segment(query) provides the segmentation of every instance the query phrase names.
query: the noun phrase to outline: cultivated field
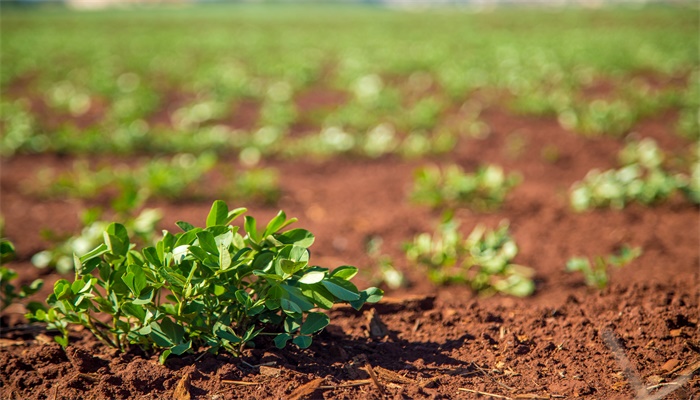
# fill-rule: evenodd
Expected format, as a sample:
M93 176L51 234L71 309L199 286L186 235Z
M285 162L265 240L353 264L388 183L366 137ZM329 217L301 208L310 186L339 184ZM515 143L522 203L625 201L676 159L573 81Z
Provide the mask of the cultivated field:
M700 85L698 9L691 6L598 9L505 8L481 12L451 8L417 12L365 7L242 5L93 12L3 7L0 30L0 199L2 248L0 324L0 398L13 399L135 398L218 399L247 398L597 398L700 398L700 343L699 322ZM243 216L230 215L217 200L248 210Z

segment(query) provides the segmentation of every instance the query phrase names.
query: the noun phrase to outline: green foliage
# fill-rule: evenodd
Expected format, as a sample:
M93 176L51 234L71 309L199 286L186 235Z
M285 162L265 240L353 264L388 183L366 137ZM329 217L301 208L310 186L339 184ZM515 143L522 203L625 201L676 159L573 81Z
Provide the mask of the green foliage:
M18 276L15 271L3 265L15 258L15 246L8 240L4 238L0 240L0 312L19 299L23 299L35 293L42 288L43 282L41 279L34 280L30 285L24 285L18 289L9 282L15 280Z
M689 200L697 204L697 198L693 197L693 193L697 193L695 171L691 180L684 175L672 175L663 166L664 157L663 153L652 139L645 139L638 142L630 142L620 153L621 168L601 172L595 169L590 171L583 180L573 184L570 191L570 202L573 209L580 212L593 208L601 208L608 207L622 210L628 203L635 201L647 205L660 202L668 198L681 188L688 196Z
M52 196L66 196L90 199L106 194L112 198L112 208L119 212L128 213L139 207L152 198L179 199L199 199L202 195L202 189L196 185L216 166L217 158L213 153L203 153L197 156L190 154L179 154L169 158L159 158L153 159L137 167L128 167L124 165L115 167L105 166L92 170L87 163L79 161L74 164L73 170L57 176L50 171L42 171L39 177L42 184L43 195ZM242 200L258 200L273 204L279 196L279 179L275 169L267 168L255 168L236 171L228 183L219 188L217 194Z
M369 238L366 244L367 253L374 262L376 272L373 277L372 275L371 282L377 285L384 284L389 288L395 290L404 287L408 284L407 280L402 272L395 268L393 261L389 255L383 254L381 250L383 239L377 235Z
M74 270L74 255L81 257L89 252L103 240L103 232L111 223L100 219L101 210L88 210L83 215L83 227L80 233L64 239L59 239L57 244L53 247L36 253L31 260L34 265L39 268L55 268L57 272L64 274ZM160 211L155 209L144 209L135 217L124 217L124 224L138 239L142 243L152 243L155 238L156 225L162 218Z
M465 283L470 285L474 290L484 294L491 294L497 292L522 297L531 295L534 291L533 272L530 268L515 264L511 261L517 256L518 248L508 231L508 222L502 222L496 230L488 230L482 225L478 225L465 239L458 230L458 223L449 214L433 234L423 233L416 236L412 242L405 245L405 253L408 260L426 269L429 278L437 284L454 283Z
M381 300L382 292L374 287L360 291L349 281L358 271L355 267L343 266L330 270L309 264L309 248L314 242L314 235L303 229L281 230L297 220L288 219L282 210L266 225L260 227L254 217L244 216L245 235L239 232L240 227L229 224L247 211L241 207L230 211L224 201L215 201L206 220L206 228L196 227L186 222L177 222L182 231L175 234L166 231L156 245L139 249L131 242L127 229L119 223L111 223L104 232L103 242L87 254L75 257L76 273L74 281L59 280L47 300L49 309L35 311L30 318L47 323L50 329L57 329L63 334L56 339L64 347L68 343L68 325L83 325L106 344L123 350L128 345L138 345L147 350L162 349L161 363L171 354L179 355L204 346L214 353L224 349L236 355L260 335L274 335L275 346L282 348L290 340L300 347L309 347L312 335L329 324L329 317L316 309L330 309L334 303L348 303L358 310L366 302L372 303ZM97 315L110 315L111 321L105 322Z
M460 108L466 99L476 97L488 104L496 93L505 94L521 112L558 116L563 126L589 135L624 134L641 118L681 103L678 128L682 134L697 138L697 21L684 7L627 9L565 10L555 15L537 10L500 10L487 14L427 12L418 14L361 8L338 10L284 7L273 12L258 5L245 5L232 11L226 7L203 7L182 12L172 10L80 16L67 10L53 13L4 13L2 35L7 39L0 56L7 61L0 72L3 91L2 154L53 152L74 154L195 153L214 150L223 155L250 147L254 129L273 127L294 134L300 127L312 136L307 147L299 134L280 137L276 144L260 148L261 154L293 154L300 158L312 153L344 152L349 140L328 143L314 133L334 126L354 137L353 153L373 157L397 151L411 155L437 132L454 131L454 117L464 121ZM685 90L649 88L634 82L639 70L665 85L695 70ZM298 102L297 95L321 88L346 95L323 106ZM586 97L586 90L600 81L615 89L599 98ZM396 135L368 135L376 126L393 125ZM365 137L387 145L379 151L363 146ZM318 42L332 25L334 41ZM610 22L608 30L595 29L602 18ZM158 25L155 34L141 27ZM123 24L137 16L139 25ZM109 34L117 28L121 32L118 39ZM122 52L124 43L129 43L130 52ZM112 54L124 54L116 63ZM53 127L44 127L45 116ZM475 132L484 127L473 123ZM58 22L64 29L52 29Z
M50 173L44 172L41 178L46 182L52 182L48 186L47 194L51 195L72 196L82 198L93 198L108 190L112 191L114 199L112 205L117 211L126 212L138 207L151 197L166 198L181 198L186 195L192 197L193 185L215 166L218 157L210 153L204 153L197 156L186 154L179 154L169 159L159 158L154 159L136 168L132 168L124 166L110 167L104 167L93 170L84 162L76 162L73 171L56 176Z
M434 208L446 207L451 208L465 206L477 211L488 211L498 209L505 200L508 194L521 180L520 176L516 173L505 174L502 168L496 165L488 165L480 167L474 174L465 173L459 165L451 164L441 169L436 166L428 166L418 169L415 174L414 183L411 199L417 203L429 205Z
M580 272L584 275L585 281L588 286L600 289L604 289L607 285L609 281L609 270L611 267L620 268L628 264L641 255L642 251L639 247L634 248L624 245L620 250L619 254L611 254L606 257L598 256L594 258L593 264L587 257L575 257L568 260L566 266L567 272Z

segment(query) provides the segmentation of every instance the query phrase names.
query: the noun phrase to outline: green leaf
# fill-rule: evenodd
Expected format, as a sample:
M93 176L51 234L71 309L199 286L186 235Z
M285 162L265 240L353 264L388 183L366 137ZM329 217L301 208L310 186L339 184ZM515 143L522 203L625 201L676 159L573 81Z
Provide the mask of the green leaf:
M319 283L306 287L302 292L305 296L310 298L320 307L327 309L331 309L335 302L336 297L331 294L322 284Z
M292 336L286 333L280 333L273 339L275 346L279 349L283 349L286 345L286 344L292 337Z
M314 235L310 232L304 229L293 229L280 234L275 235L276 239L285 244L291 244L305 248L309 247L313 244L315 239Z
M260 238L258 234L255 218L246 215L244 224L244 228L248 236L254 243L260 243Z
M271 264L275 257L274 253L269 251L265 251L257 254L255 256L252 263L253 268L257 270L265 271L267 272L271 266Z
M287 316L284 321L284 328L285 332L292 334L294 333L300 328L302 319L300 314L298 317Z
M94 283L91 276L86 276L81 279L74 281L71 286L71 290L75 295L80 294L89 291Z
M171 348L170 350L173 354L177 355L181 355L190 350L192 346L192 342L191 340L184 343L179 344Z
M117 237L121 242L127 244L130 242L127 230L124 225L117 223L112 223L107 227L106 232L113 236Z
M16 254L15 248L13 244L9 240L5 239L0 239L0 264L4 264L10 261L15 258Z
M61 336L55 336L54 339L61 347L65 349L67 347L68 343L68 339Z
M183 221L177 221L176 224L179 227L185 232L187 232L195 228L194 227L192 224L191 224L187 222Z
M206 220L206 227L221 225L226 225L227 223L229 213L227 204L221 200L215 200L212 206Z
M276 216L269 222L263 234L263 238L264 238L275 233L284 227L296 221L296 219L292 219L288 221L286 219L286 214L281 209Z
M317 283L321 281L325 278L327 272L323 271L312 271L307 273L299 279L299 283L308 284L313 284Z
M228 270L232 263L231 255L228 250L227 248L221 247L220 250L219 261L219 265L221 270Z
M242 342L242 338L238 337L231 328L220 323L215 324L215 335L220 338L228 341L234 344L238 344Z
M156 249L153 247L147 247L142 250L142 253L147 262L156 267L161 267L162 265L162 260L158 257L158 253Z
M197 234L203 231L201 228L194 228L188 231L177 235L177 239L174 244L172 248L176 248L183 245L190 245L194 242L197 237Z
M57 300L61 300L69 297L71 293L71 285L66 279L61 279L54 283L54 294Z
M306 312L313 308L314 304L305 297L299 288L283 284L280 286L283 291L283 297L288 299L300 307L302 311Z
M309 336L298 336L293 339L293 343L297 345L300 348L304 349L309 347L312 343L312 338Z
M219 256L219 250L217 246L215 238L210 232L206 231L202 231L196 234L199 241L199 246L207 252L217 257Z
M327 326L330 322L330 318L325 314L316 312L307 314L306 320L302 326L301 325L300 333L306 335L313 334L321 330Z
M135 297L139 297L142 291L147 285L147 280L144 271L138 266L132 264L132 265L127 266L127 273L122 276L122 280L127 286L131 291Z
M331 272L330 276L346 280L350 280L357 274L358 270L355 266L340 266Z
M159 323L155 321L150 324L152 330L150 336L160 347L171 347L182 343L183 338L185 334L185 330L182 326L175 323L168 317L166 317Z
M327 289L335 296L341 300L346 301L354 301L360 299L360 296L355 287L350 282L342 280L325 280L320 283Z
M235 209L228 212L226 222L225 224L227 225L229 224L239 216L247 212L246 208L241 207Z
M141 294L135 299L134 298L133 303L139 305L143 305L151 303L153 299L154 293L154 292L153 288L149 288L148 290L142 290Z
M112 235L105 231L103 234L104 238L104 242L106 243L108 248L110 252L116 256L125 256L128 251L128 242L124 242L116 236Z
M161 364L165 364L165 362L171 353L171 349L167 349L163 351L159 357L159 363Z
M296 303L285 298L282 298L280 302L282 309L286 312L300 314L302 313L302 309Z
M81 263L84 263L89 260L100 256L108 252L110 250L109 249L106 244L102 243L89 252L80 257L79 258Z
M364 290L360 293L366 294L367 298L366 296L365 302L370 303L375 303L379 302L382 298L384 294L383 290L380 289L375 287L371 287L369 288ZM364 295L361 297L365 297Z
M360 299L350 302L350 305L357 310L360 310L362 306L366 303L375 303L381 300L383 296L383 290L373 287L367 289L360 292Z
M127 315L136 318L140 321L143 322L146 316L146 310L141 306L135 304L131 302L127 302L121 305L122 312Z

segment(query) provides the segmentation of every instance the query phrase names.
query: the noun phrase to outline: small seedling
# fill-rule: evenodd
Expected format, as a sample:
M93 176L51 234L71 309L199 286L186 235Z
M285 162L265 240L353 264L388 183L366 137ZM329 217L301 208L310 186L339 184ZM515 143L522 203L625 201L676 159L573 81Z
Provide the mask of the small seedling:
M587 257L576 257L569 259L566 265L567 272L579 272L583 273L587 286L603 289L608 286L609 278L609 270L611 267L620 268L628 264L641 255L642 251L640 247L632 248L626 245L620 249L619 254L611 254L606 257L598 256L594 258L593 264Z
M502 168L496 165L488 165L480 167L474 174L465 173L458 165L452 164L441 169L436 166L428 166L418 169L415 174L413 190L411 196L412 200L418 203L428 205L434 208L445 207L449 208L463 206L479 211L491 211L499 208L505 200L510 191L521 181L521 177L516 173L505 174Z
M103 232L111 223L100 219L101 210L91 209L83 213L82 219L83 227L80 233L58 241L54 247L36 253L31 260L34 265L39 268L55 268L57 272L64 274L73 271L74 265L74 255L83 256L100 243L103 239ZM142 243L152 243L156 236L155 231L156 225L161 219L161 212L156 209L145 209L135 217L124 217L124 224L138 239ZM51 237L56 236L49 232Z
M375 263L377 272L370 282L377 285L384 284L389 288L394 290L408 285L408 282L403 273L395 268L392 258L388 255L383 253L381 249L382 248L383 240L380 236L374 236L369 238L366 244L367 253Z
M282 210L262 229L250 215L244 218L245 235L230 223L247 211L243 208L229 210L224 201L215 201L202 229L182 221L177 223L183 232L174 234L164 230L162 239L155 245L138 249L131 241L127 230L122 224L112 223L104 230L104 242L82 257L75 256L75 278L72 282L62 279L55 283L53 293L46 299L49 307L27 315L31 319L47 323L49 329L56 329L62 334L55 339L64 347L68 344L68 326L83 325L105 344L124 350L129 345L139 345L145 350L163 349L160 359L163 363L170 354L180 355L205 346L212 353L225 350L237 355L259 335L273 335L276 347L283 348L289 340L303 349L311 344L313 335L329 324L329 316L315 309L329 309L336 303L347 303L359 310L364 303L378 302L384 293L375 287L360 291L349 281L359 270L353 266L341 266L333 270L311 265L309 248L314 242L314 235L303 229L281 230L297 220L288 219Z
M9 282L18 278L18 274L13 270L4 266L8 262L15 258L15 249L13 244L7 239L0 239L0 311L5 309L18 299L23 299L35 293L42 288L43 282L41 279L34 280L30 285L24 285L20 287L18 292L16 287Z
M415 237L413 242L405 245L405 252L408 260L426 269L427 276L436 284L457 283L465 283L470 285L474 290L483 294L491 294L497 292L523 297L531 295L535 288L532 269L511 262L518 252L517 245L508 232L508 223L503 221L496 231L486 229L483 225L478 225L465 239L457 229L459 224L448 214L434 234L422 233Z
M639 142L631 142L620 152L621 168L604 171L591 170L584 179L573 184L571 189L570 202L573 209L579 212L594 208L601 208L608 207L616 209L621 209L631 202L637 202L647 205L660 202L668 198L681 188L690 200L694 202L691 185L692 181L683 175L673 175L663 168L664 155L653 140L646 139Z

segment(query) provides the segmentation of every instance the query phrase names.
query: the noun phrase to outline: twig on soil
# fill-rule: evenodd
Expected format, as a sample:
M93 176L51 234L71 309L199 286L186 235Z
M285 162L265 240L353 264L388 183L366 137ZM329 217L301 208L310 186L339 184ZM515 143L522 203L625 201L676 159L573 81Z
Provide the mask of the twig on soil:
M309 396L316 390L320 388L322 381L323 383L323 378L316 378L300 386L291 393L288 400L300 400Z
M565 398L565 396L559 395L549 395L543 396L532 394L519 394L514 397L510 397L491 393L479 391L471 389L463 388L458 388L459 391L464 391L482 395L487 396L509 400L516 400L520 399L525 400L548 400L561 398Z
M684 385L700 368L700 360L698 360L683 371L681 373L680 377L673 381L668 383L653 386L650 388L646 388L647 390L651 390L651 388L662 386L666 386L665 388L655 393L651 396L649 396L639 399L642 400L660 400L664 398L670 394Z
M255 386L260 385L263 383L261 382L249 382L245 381L227 380L222 380L221 383L228 384L230 384L242 386Z
M486 396L509 400L513 400L513 398L496 394L465 388L458 388L459 391L464 391L473 393Z
M367 385L372 383L372 379L366 379L364 380L360 380L352 381L335 385L327 385L319 386L318 389L329 390L348 387L353 387Z
M515 391L515 388L513 388L500 382L492 376L485 370L478 365L474 363L472 363L473 366L483 374L487 376L497 384L511 392Z
M672 382L648 387L644 387L639 378L639 374L634 368L626 356L622 347L614 336L612 332L605 330L602 334L605 343L610 348L621 367L630 384L637 394L634 400L661 400L684 385L700 368L700 359L684 370L678 378ZM666 387L650 396L649 390L658 388L664 386Z
M678 385L679 383L675 381L667 383L662 383L650 386L646 388L649 391L663 387L673 385Z
M374 371L372 367L369 363L370 362L366 362L365 368L364 368L368 373L371 379L382 395L386 394L383 388L383 387L379 382L377 376Z
M622 369L623 373L636 393L636 398L645 398L649 395L647 390L642 384L639 378L639 373L629 360L626 355L621 345L612 332L608 330L604 330L602 333L602 337L605 343L612 352L616 360Z

